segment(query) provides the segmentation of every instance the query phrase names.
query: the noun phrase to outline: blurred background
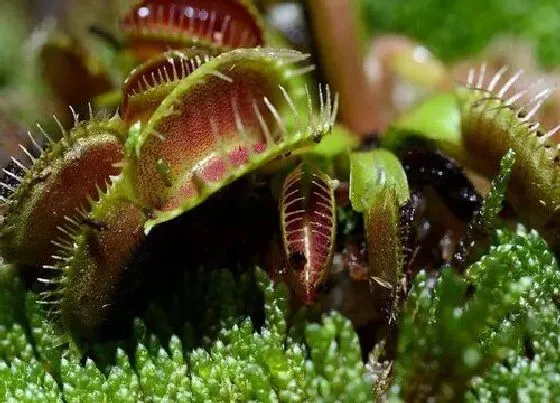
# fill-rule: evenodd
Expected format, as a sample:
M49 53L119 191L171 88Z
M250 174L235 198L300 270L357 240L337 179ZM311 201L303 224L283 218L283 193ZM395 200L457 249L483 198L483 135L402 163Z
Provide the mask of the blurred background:
M293 1L261 0L256 2L266 15L270 25L290 46L313 54L318 65L317 77L332 83L341 94L340 120L359 135L383 131L393 118L436 91L452 87L456 81L464 81L469 68L487 62L489 71L496 71L503 65L526 71L520 85L542 78L542 86L560 82L560 2L553 0L311 0ZM82 113L89 100L98 108L111 104L111 91L119 88L125 75L126 60L119 56L119 18L132 0L1 0L0 8L0 163L5 164L10 155L18 155L17 143L26 142L25 131L40 121L47 127L52 124L51 114L58 113L66 123L71 116L67 108L68 103ZM546 104L541 117L545 125L555 125L560 98L556 95Z

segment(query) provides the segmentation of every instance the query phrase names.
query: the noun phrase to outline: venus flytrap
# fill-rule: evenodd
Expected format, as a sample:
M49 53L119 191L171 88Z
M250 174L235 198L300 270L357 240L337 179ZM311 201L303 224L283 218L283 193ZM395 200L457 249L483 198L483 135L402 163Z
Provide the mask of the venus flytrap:
M30 165L15 159L0 183L3 219L0 225L0 251L8 263L41 267L41 300L59 336L55 336L33 297L14 279L0 297L7 310L0 309L0 389L7 399L25 399L31 391L54 400L75 401L263 400L274 401L370 401L395 377L388 398L457 400L470 393L493 393L482 379L513 351L519 351L523 335L538 333L535 313L557 294L556 262L535 232L498 232L498 245L488 246L505 193L523 221L541 231L554 247L557 236L556 173L560 159L550 140L557 130L543 131L532 117L551 91L546 88L516 107L525 92L506 95L518 75L506 80L504 68L495 77L485 77L485 68L470 74L465 85L431 100L394 123L382 142L388 149L375 149L375 142L358 142L340 127L328 143L318 144L335 129L339 99L328 85L319 85L316 92L300 78L313 69L307 55L288 49L268 49L264 24L248 1L209 2L148 0L130 7L122 22L125 47L144 63L131 72L122 89L120 112L110 119L92 117L82 123L74 112L74 127L67 131L61 126L61 140L53 141L44 133L48 145L29 137L37 152L21 148ZM203 247L221 254L255 220L245 252L251 262L234 270L172 266L185 273L183 293L161 296L150 303L142 321L136 321L128 340L103 342L112 319L125 317L130 290L153 265L153 276L173 276L150 262L151 253L181 249L186 263L197 250L195 239L184 240L194 217L210 227L215 221L226 242L210 236L193 220ZM377 379L385 384L375 387L362 362L359 341L350 321L335 312L323 316L320 323L309 323L305 317L329 291L333 261L340 275L345 269L344 253L354 245L364 273L350 273L351 281L368 280L364 307L381 318L384 336L395 326L401 326L394 372ZM464 265L464 278L447 268L437 280L420 274L406 302L404 315L399 311L406 296L405 252L414 248L402 227L415 225L415 203L424 186L431 186L456 218L468 224L459 258ZM455 160L433 150L433 145L487 176L499 174L481 208L481 197ZM256 206L247 220L227 228L237 204ZM429 144L400 153L412 137L421 136ZM254 275L242 269L264 261L276 284L259 268ZM315 305L291 317L291 308L298 304ZM343 220L364 222L339 232ZM254 231L264 242L253 242ZM260 294L250 289L256 281ZM146 284L155 291L159 284Z

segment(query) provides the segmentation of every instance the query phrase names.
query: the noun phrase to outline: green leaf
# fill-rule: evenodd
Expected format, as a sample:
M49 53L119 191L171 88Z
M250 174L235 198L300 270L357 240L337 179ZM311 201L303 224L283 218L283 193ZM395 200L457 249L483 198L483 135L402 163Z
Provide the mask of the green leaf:
M375 201L384 185L394 186L397 194L399 205L405 203L409 197L409 191L407 179L404 169L395 155L386 150L379 149L374 151L352 153L350 157L350 200L355 211L363 212L376 202Z
M396 192L394 187L385 186L380 187L375 201L364 214L364 226L366 235L369 269L370 288L379 300L391 301L382 310L389 321L396 321L400 302L399 293L399 284L402 278L403 266L404 261L401 229L400 224L400 211Z
M460 127L460 113L456 97L452 92L435 95L401 116L391 123L387 132L382 138L382 145L390 150L395 151L401 148L404 143L415 137L435 142L444 152L460 160L464 160L463 155L463 145Z

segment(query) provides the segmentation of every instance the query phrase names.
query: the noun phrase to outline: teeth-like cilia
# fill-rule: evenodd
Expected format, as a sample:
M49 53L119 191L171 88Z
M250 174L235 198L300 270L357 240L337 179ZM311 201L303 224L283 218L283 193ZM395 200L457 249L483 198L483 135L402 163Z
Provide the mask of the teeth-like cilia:
M461 115L461 132L464 146L469 156L469 164L478 171L490 177L497 175L501 158L511 149L515 152L516 160L508 189L508 199L517 213L524 222L540 231L556 250L560 247L560 158L558 146L552 139L559 127L547 131L540 127L535 115L553 90L549 88L532 88L513 91L514 85L520 78L523 71L507 75L507 68L503 68L493 77L486 77L484 64L478 73L472 69L465 86L456 89Z
M47 285L55 285L41 294L43 303L50 303L51 311L60 325L76 339L97 339L97 333L113 309L112 304L120 290L119 286L124 278L135 252L142 244L145 238L144 227L147 217L144 211L119 191L116 183L110 187L107 192L99 195L99 201L95 202L90 213L84 213L73 219L68 219L60 244L56 266L50 266L52 279L47 280Z
M127 44L135 53L140 60L146 60L169 49L179 49L195 46L219 53L236 48L252 48L262 46L264 42L263 24L257 11L250 1L244 0L146 0L139 2L131 8L121 21L121 29L125 36Z
M171 51L160 54L142 64L132 71L124 83L122 91L122 98L120 111L124 121L129 126L138 121L145 123L161 103L171 92L180 81L185 78L204 63L210 60L210 56L203 50L195 48Z
M68 132L64 131L61 140L55 143L47 136L47 145L43 148L38 140L29 132L30 138L35 150L25 150L28 161L14 161L19 173L6 168L2 186L8 193L3 199L4 206L3 219L0 229L0 252L8 262L38 266L50 263L57 248L53 242L60 235L59 227L64 227L64 216L74 216L76 209L88 205L88 200L96 195L99 189L103 189L110 176L118 174L120 170L114 165L122 162L123 154L124 129L119 118L110 119L93 119L87 122L76 122L74 127ZM34 156L31 152L36 152L40 156Z
M120 22L126 45L143 63L131 73L123 86L120 115L108 120L92 119L78 123L57 142L52 142L44 149L32 136L31 141L41 156L24 149L31 166L14 159L14 169L7 170L0 194L4 214L0 229L0 254L10 262L44 267L39 280L45 286L41 301L59 321L63 328L77 338L95 338L109 315L127 269L151 228L190 210L233 181L291 153L319 142L333 127L338 107L338 96L333 96L328 86L319 86L319 102L315 103L298 77L312 70L314 66L300 65L309 57L296 51L264 49L264 24L250 0L144 0L135 2ZM308 239L317 249L311 255L302 250L309 263L303 271L307 277L298 279L306 290L301 295L309 299L326 278L330 264L334 239L334 198L330 181L318 172L299 168L299 182L310 203L307 215L310 233ZM105 75L89 77L96 64L84 55L71 53L75 45L44 47L43 58L54 87L67 102L78 103L113 87ZM323 204L327 206L321 214L312 210Z

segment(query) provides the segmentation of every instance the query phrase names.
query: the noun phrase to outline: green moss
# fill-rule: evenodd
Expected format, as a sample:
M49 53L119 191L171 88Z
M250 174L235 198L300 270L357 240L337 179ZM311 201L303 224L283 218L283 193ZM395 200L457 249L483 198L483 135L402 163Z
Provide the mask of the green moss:
M281 401L333 401L348 400L362 402L372 401L372 384L362 363L358 339L349 321L338 314L324 316L321 323L298 323L306 329L301 337L288 334L287 316L288 308L287 291L284 286L274 287L264 272L256 270L257 285L264 295L265 324L257 331L251 319L237 314L240 300L236 288L248 289L246 276L237 281L228 270L221 270L205 276L213 284L207 292L215 297L214 302L208 305L210 319L220 319L221 326L214 335L205 319L193 324L187 324L181 337L167 334L173 327L173 317L167 322L162 316L165 309L153 307L145 320L160 322L161 332L159 338L140 320L136 321L134 335L131 340L92 346L93 356L84 360L75 347L58 346L47 325L36 316L40 313L32 293L26 294L15 276L11 275L2 283L0 318L2 335L0 349L0 399L7 401L130 402L141 400L148 401ZM196 341L197 326L205 329L213 338L205 347L192 348ZM16 314L21 309L24 316Z
M527 350L511 351L504 363L499 363L493 366L485 377L475 378L473 390L466 397L468 401L495 401L499 399L507 399L511 401L554 401L560 394L560 347L558 341L558 335L560 331L560 324L558 320L558 309L550 304L546 304L531 312L528 318L531 324L527 336Z
M510 149L502 158L500 165L500 170L497 176L492 182L490 190L486 196L480 210L476 212L471 220L467 225L459 245L458 250L455 254L454 265L459 269L464 269L469 265L480 259L487 251L493 234L499 222L498 216L502 209L507 188L515 161L515 153Z
M534 231L528 232L520 226L516 232L498 231L498 243L488 254L469 268L466 278L461 277L447 267L439 279L430 279L424 274L419 275L408 298L406 313L402 321L395 381L391 391L393 397L424 400L434 396L441 401L454 401L466 395L492 397L492 401L511 395L514 385L523 384L534 386L534 381L515 371L511 365L523 365L529 361L523 348L528 337L537 352L541 343L552 359L556 351L558 334L547 330L552 326L547 317L558 315L558 309L550 303L558 297L560 278L557 262L544 241ZM544 384L543 394L555 388L555 378L559 376L554 358L549 361L545 354L542 358L543 372L550 376L540 379ZM513 364L502 363L505 358Z

